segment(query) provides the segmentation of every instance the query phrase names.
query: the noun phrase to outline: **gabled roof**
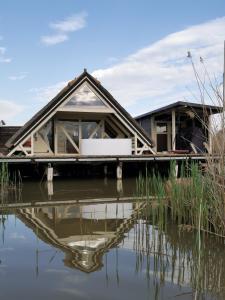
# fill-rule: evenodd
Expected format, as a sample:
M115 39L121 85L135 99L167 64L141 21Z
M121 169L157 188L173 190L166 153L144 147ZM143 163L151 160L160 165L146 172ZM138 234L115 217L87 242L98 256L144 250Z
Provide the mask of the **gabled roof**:
M130 114L122 107L108 91L104 88L98 80L97 80L84 69L84 72L78 77L68 83L66 87L65 87L46 105L39 111L22 127L7 141L6 146L10 148L17 145L20 141L21 138L25 138L31 131L34 127L38 125L44 118L51 114L52 110L58 107L65 100L65 96L68 97L73 93L74 89L79 87L83 83L86 78L90 85L95 89L97 88L102 94L106 102L113 105L117 110L120 114L123 119L128 121L132 126L135 130L138 136L145 140L147 145L152 146L152 142L148 136L142 128Z
M5 126L0 126L0 153L4 154L7 153L7 146L6 148L5 143L22 127L18 126L7 126L3 125Z
M175 102L165 106L159 108L151 111L147 113L135 117L136 120L138 120L145 117L154 115L155 114L162 113L168 110L172 110L170 109L185 107L195 109L200 109L205 110L210 114L214 114L222 112L222 110L223 108L219 106L210 105L195 103L188 102L182 101L179 101Z

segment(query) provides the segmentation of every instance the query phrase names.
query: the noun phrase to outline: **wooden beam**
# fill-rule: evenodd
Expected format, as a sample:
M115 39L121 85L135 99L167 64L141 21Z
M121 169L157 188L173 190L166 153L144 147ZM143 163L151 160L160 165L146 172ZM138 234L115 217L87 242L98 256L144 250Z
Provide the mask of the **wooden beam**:
M103 123L103 119L102 122L101 120L95 129L94 127L94 129L90 135L89 139L92 139L94 135L101 127Z
M34 133L37 135L38 139L40 139L42 143L46 146L49 152L47 152L53 155L54 154L51 148L50 147L39 133Z
M172 149L173 151L176 150L176 114L174 108L172 111Z
M153 115L150 119L151 127L151 136L150 136L153 141L155 144L155 146L153 148L154 151L157 151L157 140L156 129L155 122L155 118Z
M132 134L134 134L136 133L132 131L130 132L128 131L127 127L124 126L124 123L122 128L121 123L124 121L120 120L120 124L117 119L118 118L117 115L114 114L114 119L111 114L110 116L109 114L108 119L109 119L119 128L121 132L129 137L131 136L131 133L132 132Z
M108 122L111 127L115 130L117 134L122 134L124 137L125 134L120 130L121 129L117 127L110 118L106 118L106 122Z
M54 151L57 156L58 152L58 135L57 124L57 120L58 122L57 118L54 118L53 121L54 130L53 131L54 135L53 139L54 137Z
M80 151L76 144L75 143L65 129L63 125L59 125L59 127L63 132L66 136L72 145L77 151L79 154L80 152Z

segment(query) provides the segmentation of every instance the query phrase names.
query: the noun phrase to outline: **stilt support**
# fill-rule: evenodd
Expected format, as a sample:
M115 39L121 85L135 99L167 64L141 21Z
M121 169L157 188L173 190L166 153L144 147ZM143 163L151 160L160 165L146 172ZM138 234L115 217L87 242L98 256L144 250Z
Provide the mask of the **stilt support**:
M117 179L120 179L121 181L122 177L122 162L119 162L117 166L116 172L117 176Z
M117 191L119 195L120 193L120 197L123 193L123 183L121 179L117 179Z
M52 181L48 181L47 184L48 196L50 197L54 195L53 186L53 182Z
M107 177L108 171L108 166L106 164L104 167L104 176Z
M52 182L53 180L53 168L50 163L49 165L48 163L47 172L47 180L48 182Z

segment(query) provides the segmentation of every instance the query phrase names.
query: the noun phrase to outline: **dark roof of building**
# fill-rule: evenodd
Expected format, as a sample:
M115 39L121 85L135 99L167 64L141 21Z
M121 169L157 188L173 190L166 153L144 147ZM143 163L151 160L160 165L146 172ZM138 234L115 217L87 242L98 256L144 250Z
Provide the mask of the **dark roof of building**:
M0 153L4 154L7 153L7 146L6 148L5 144L21 127L19 126L0 126Z
M172 103L163 107L161 107L159 108L144 114L135 117L136 120L159 113L162 113L168 110L176 108L185 107L192 108L193 110L198 109L206 110L209 114L214 114L219 113L222 111L222 107L218 106L210 105L195 103L188 102L182 101L178 101L173 103Z
M64 96L70 96L72 93L75 86L79 87L82 83L84 78L88 78L90 83L94 89L96 86L102 93L106 102L111 102L118 110L123 118L127 119L133 126L136 130L139 137L142 137L149 146L152 146L152 142L148 136L142 128L130 114L124 109L106 89L102 86L100 82L91 75L84 68L84 72L78 77L71 81L46 105L39 111L22 127L7 141L6 146L9 148L15 146L19 143L20 138L25 137L29 134L34 125L38 125L43 117L47 117L51 112L52 109L60 105L64 100Z

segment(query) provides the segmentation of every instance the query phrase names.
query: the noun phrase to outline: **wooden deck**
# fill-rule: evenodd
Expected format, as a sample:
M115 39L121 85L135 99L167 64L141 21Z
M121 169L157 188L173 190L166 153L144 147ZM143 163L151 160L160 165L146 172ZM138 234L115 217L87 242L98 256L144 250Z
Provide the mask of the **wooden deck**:
M168 153L170 154L142 155L116 156L58 156L51 156L41 157L37 156L27 157L8 157L4 156L0 157L0 162L15 163L78 163L87 162L91 163L98 162L137 162L160 161L169 161L173 160L177 161L186 160L202 161L206 160L208 156L201 154L172 154Z

